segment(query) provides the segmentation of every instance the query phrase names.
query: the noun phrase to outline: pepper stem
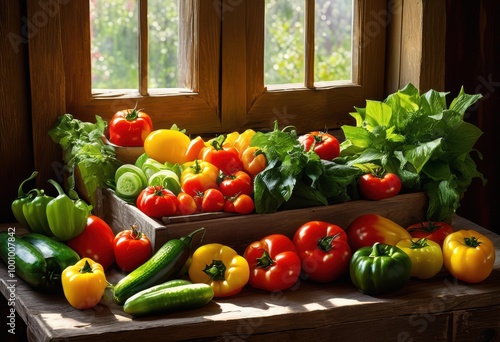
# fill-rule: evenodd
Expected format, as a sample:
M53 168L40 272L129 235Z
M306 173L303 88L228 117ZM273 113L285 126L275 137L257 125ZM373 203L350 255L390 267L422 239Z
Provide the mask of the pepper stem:
M267 268L275 264L275 262L270 256L267 250L264 250L262 255L261 257L256 259L257 260L257 264L256 267L259 268Z
M481 243L482 242L478 241L476 237L473 236L469 238L464 238L464 240L465 244L469 247L478 247Z
M18 198L21 198L26 196L26 195L23 189L24 188L24 184L33 179L38 175L38 172L36 171L34 171L29 178L28 178L21 182L18 189Z
M64 190L61 185L52 179L49 179L48 182L54 186L58 192L59 195L66 195L65 191Z
M88 261L89 260L86 260L84 265L83 266L80 270L79 272L83 274L84 273L93 273L92 269Z
M220 260L212 260L211 264L206 266L206 268L202 271L204 272L214 280L225 280L224 274L225 276L226 267L222 261Z

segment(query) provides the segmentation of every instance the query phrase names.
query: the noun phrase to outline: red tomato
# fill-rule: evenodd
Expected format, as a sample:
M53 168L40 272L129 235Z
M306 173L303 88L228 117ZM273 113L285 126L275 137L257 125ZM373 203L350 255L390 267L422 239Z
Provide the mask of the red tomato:
M249 214L253 211L255 207L253 199L249 195L245 194L241 194L236 197L233 201L234 211L239 214Z
M158 219L168 216L175 215L177 211L178 201L177 196L171 191L161 186L149 186L140 192L136 200L136 204L137 208L150 217Z
M109 123L109 130L110 142L116 145L131 147L144 146L144 142L153 129L152 121L148 114L135 108L133 109L128 109L116 112L111 119Z
M115 236L109 225L103 220L97 216L91 214L88 218L86 226L82 233L66 242L66 244L78 253L81 258L87 257L100 264L101 264L104 270L108 269L112 265L115 260L113 245L113 241Z
M388 172L386 172L380 176L376 174L370 173L364 175L360 178L359 185L360 191L362 196L367 199L372 200L379 200L395 196L400 192L402 185L400 178L396 174Z
M442 246L446 236L454 232L454 228L449 224L445 222L423 221L425 222L416 223L409 226L406 229L412 237L417 238L426 238L430 240L434 241Z
M213 139L210 144L200 151L199 158L214 165L221 171L226 175L232 175L238 171L243 170L243 164L240 158L239 153L237 149L233 147L224 147L223 144L225 136L222 135L217 138Z
M115 237L113 241L113 246L116 263L121 270L125 272L131 272L152 257L152 246L150 241L146 235L138 230L136 225L132 225L130 229L119 232Z
M296 248L292 241L284 235L280 234L272 234L252 243L248 245L243 255L248 262L250 270L249 284L255 288L266 290L271 292L284 290L289 288L295 284L300 276L301 266L301 261L297 253Z
M179 203L178 202L177 213L180 215L189 215L194 214L197 210L197 205L193 196L183 192L180 192L177 196Z
M302 271L310 280L318 282L330 282L335 280L347 273L352 252L348 242L346 232L338 226L327 222L319 221L309 221L298 228L293 237L293 242L296 247L302 263Z
M309 151L312 149L321 159L326 160L332 160L340 155L340 145L338 139L332 135L328 133L324 132L315 131L307 134L301 135L298 139L300 143L304 146L305 151Z
M205 212L218 212L223 210L225 200L223 194L217 189L212 188L207 190L203 193L202 206L202 211Z
M241 194L251 195L253 191L253 183L251 178L249 174L243 171L238 171L232 175L224 175L218 187L219 191L221 191L224 196L228 197L232 197Z

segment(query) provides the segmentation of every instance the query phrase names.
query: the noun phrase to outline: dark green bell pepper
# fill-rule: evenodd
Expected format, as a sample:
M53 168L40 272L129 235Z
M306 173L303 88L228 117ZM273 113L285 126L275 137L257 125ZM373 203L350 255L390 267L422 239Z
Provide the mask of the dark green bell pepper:
M12 212L16 220L23 225L29 227L29 225L25 217L23 212L23 208L24 204L31 200L30 198L24 189L25 184L30 181L34 179L38 175L38 171L34 171L30 177L26 179L19 185L17 198L12 202L11 207Z
M68 196L60 185L51 178L48 182L55 187L59 194L47 204L46 211L49 226L51 231L56 238L61 241L66 241L71 239L82 233L86 226L88 217L90 214L92 207L79 198L74 200Z
M54 236L50 229L49 224L47 219L46 208L48 203L54 198L45 194L44 190L33 189L27 193L30 200L24 204L22 210L29 227L32 232L39 233L48 236Z
M402 250L395 246L377 242L371 247L363 247L357 250L353 255L350 262L350 275L352 283L362 292L370 295L374 295L397 290L403 287L410 278L412 265L410 257Z

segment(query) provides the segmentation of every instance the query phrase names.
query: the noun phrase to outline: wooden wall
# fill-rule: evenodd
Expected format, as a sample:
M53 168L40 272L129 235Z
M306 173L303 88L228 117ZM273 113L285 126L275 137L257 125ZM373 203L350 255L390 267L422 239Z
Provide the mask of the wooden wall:
M26 11L25 1L13 0L4 0L0 12L0 137L0 218L0 222L13 222L13 216L10 209L10 205L17 195L17 188L21 181L31 175L34 166L30 99L29 92L28 53L27 38L29 34L27 30Z
M499 206L498 194L500 191L496 175L500 172L497 154L494 146L498 145L499 138L495 131L498 126L498 117L500 109L500 45L494 37L500 37L500 5L497 0L468 1L464 0L446 0L447 33L445 46L436 47L436 53L440 53L444 50L446 55L445 76L445 89L455 96L463 84L468 93L481 92L484 96L479 106L472 108L467 117L469 121L479 126L485 133L477 145L483 156L483 160L477 160L479 169L489 180L485 188L476 180L471 186L464 197L459 213L469 219L500 234L500 223L495 211ZM26 0L4 0L0 13L0 179L2 183L0 201L0 221L4 223L14 221L9 205L16 196L18 184L34 170L33 151L45 147L33 146L28 65L28 52L26 42L29 35L37 33L27 31Z

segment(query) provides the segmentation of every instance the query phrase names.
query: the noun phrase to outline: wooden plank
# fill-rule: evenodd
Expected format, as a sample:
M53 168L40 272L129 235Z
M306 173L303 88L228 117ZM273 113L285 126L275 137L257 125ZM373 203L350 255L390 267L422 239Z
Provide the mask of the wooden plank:
M29 54L31 97L32 127L33 137L34 167L39 173L37 180L38 187L45 184L49 178L54 178L54 171L58 179L62 181L64 165L61 160L61 150L51 139L47 133L54 125L58 116L65 113L65 74L60 31L61 27L60 12L60 6L48 6L43 2L32 0L27 0L27 20L33 33L28 36L29 44Z
M305 44L305 67L304 84L306 88L313 89L314 87L314 75L315 53L315 0L305 0L305 12L304 16L305 26L304 36Z
M139 26L138 31L138 44L139 48L138 55L139 77L139 83L138 87L140 95L144 96L148 96L148 37L149 33L148 18L148 4L147 0L139 0L138 5Z

